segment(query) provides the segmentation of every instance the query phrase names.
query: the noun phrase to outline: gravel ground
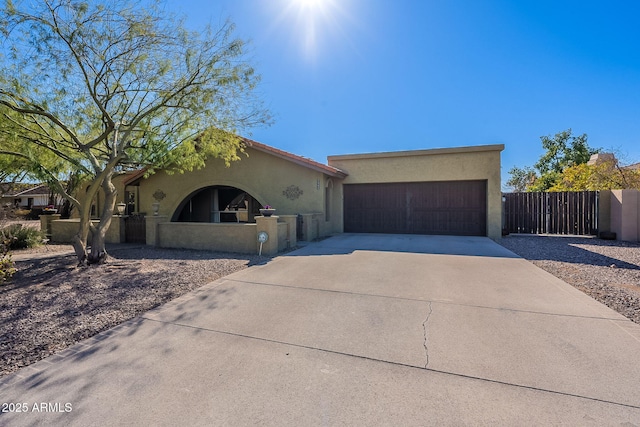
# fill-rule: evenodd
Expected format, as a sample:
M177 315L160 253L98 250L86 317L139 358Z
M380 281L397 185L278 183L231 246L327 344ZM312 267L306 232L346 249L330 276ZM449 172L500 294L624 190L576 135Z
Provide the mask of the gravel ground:
M0 377L33 363L136 316L212 281L253 264L268 261L267 257L199 251L160 249L145 246L123 247L109 251L110 259L106 265L76 268L76 258L70 254L70 245L53 245L14 253L18 272L8 284L0 285Z
M636 243L604 240L586 237L544 236L532 235L511 235L503 238L501 244L510 250L611 308L636 323L640 324L640 245Z

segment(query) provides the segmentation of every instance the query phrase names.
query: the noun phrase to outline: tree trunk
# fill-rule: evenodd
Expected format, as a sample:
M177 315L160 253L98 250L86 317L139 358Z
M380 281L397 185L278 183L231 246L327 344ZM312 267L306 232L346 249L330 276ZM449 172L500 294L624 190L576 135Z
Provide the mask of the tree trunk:
M79 232L73 239L72 243L76 256L78 260L78 265L85 265L87 257L86 244L80 236Z
M102 183L102 187L105 197L104 206L99 224L93 231L92 236L91 251L88 257L88 264L102 264L106 261L108 256L105 245L106 241L106 233L111 223L115 206L117 191L112 182L113 172L109 172L104 179Z
M90 208L93 197L87 196L87 199L83 201L79 210L80 212L80 224L78 233L73 238L72 242L78 261L78 265L86 265L88 259L87 250L87 246L89 235L93 234L91 229L92 227L90 215Z
M91 251L88 256L88 264L102 264L106 262L108 255L106 251L105 242L106 229L102 234L98 228L92 237Z
M97 235L96 230L91 221L91 207L95 198L97 197L101 183L96 182L99 180L104 178L100 175L87 190L85 195L78 207L80 221L78 233L74 237L72 242L78 261L78 265L86 265L90 263L89 256L87 249L89 245L93 240L94 235Z

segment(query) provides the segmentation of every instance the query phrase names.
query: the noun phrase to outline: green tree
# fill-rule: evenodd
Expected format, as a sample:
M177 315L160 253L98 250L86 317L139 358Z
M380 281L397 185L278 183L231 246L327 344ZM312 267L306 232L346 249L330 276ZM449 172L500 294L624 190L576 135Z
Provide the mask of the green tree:
M553 191L571 191L623 189L640 189L640 170L622 167L619 165L617 159L613 159L591 165L583 164L567 167L553 186L548 190Z
M534 166L542 175L552 172L561 173L565 167L587 163L592 155L598 153L601 149L593 149L588 146L587 135L572 136L572 130L569 129L564 131L556 133L554 137L548 136L542 136L540 139L545 152Z
M17 157L0 153L0 183L16 183L27 179L36 180L38 178L29 173L30 163L21 157ZM0 150L5 151L15 148L16 144L8 138L2 138L0 134Z
M506 184L510 188L515 192L525 192L529 187L533 185L537 178L536 172L530 167L519 168L514 166L510 171L509 169L510 178Z
M260 78L245 58L245 43L233 37L234 26L228 21L217 29L207 28L200 33L187 30L180 19L165 12L158 1L141 3L131 0L80 1L74 0L44 0L33 2L6 1L0 12L0 28L5 55L0 56L0 135L0 155L9 156L26 163L28 169L54 186L79 212L80 225L73 244L80 263L99 263L107 259L104 242L116 201L113 177L134 168L146 167L149 174L159 167L171 171L183 171L202 167L206 158L213 156L222 158L228 163L237 159L243 145L236 133L269 122L270 118L255 91ZM64 175L70 171L85 177L90 181L85 199L78 199L63 186ZM97 226L91 225L90 203L101 189L106 200ZM52 167L41 159L53 155L60 166ZM90 236L92 244L90 253L86 247Z
M556 185L559 181L565 168L587 163L592 155L601 151L589 147L587 134L573 136L571 128L557 133L553 136L544 136L540 137L544 153L534 165L533 169L529 167L521 168L514 167L508 173L512 176L506 183L517 191L547 191Z

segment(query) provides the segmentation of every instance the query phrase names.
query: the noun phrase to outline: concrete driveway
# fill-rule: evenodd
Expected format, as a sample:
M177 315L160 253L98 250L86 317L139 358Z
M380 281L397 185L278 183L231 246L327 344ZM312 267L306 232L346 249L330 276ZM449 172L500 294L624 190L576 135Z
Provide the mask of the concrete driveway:
M0 413L0 425L449 425L640 425L640 327L486 238L346 234L334 237L218 280L153 311L3 379L1 402L23 403L27 413Z

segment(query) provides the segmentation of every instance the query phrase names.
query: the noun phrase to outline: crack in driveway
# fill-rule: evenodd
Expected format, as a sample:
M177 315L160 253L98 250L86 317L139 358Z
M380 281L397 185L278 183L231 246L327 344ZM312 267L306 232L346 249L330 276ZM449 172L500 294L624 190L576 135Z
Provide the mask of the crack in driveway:
M427 368L429 363L429 351L427 341L427 323L432 313L432 302L429 302L428 305L429 310L427 314L426 318L423 323L424 338L423 345L425 350L425 354L426 362L423 368Z

